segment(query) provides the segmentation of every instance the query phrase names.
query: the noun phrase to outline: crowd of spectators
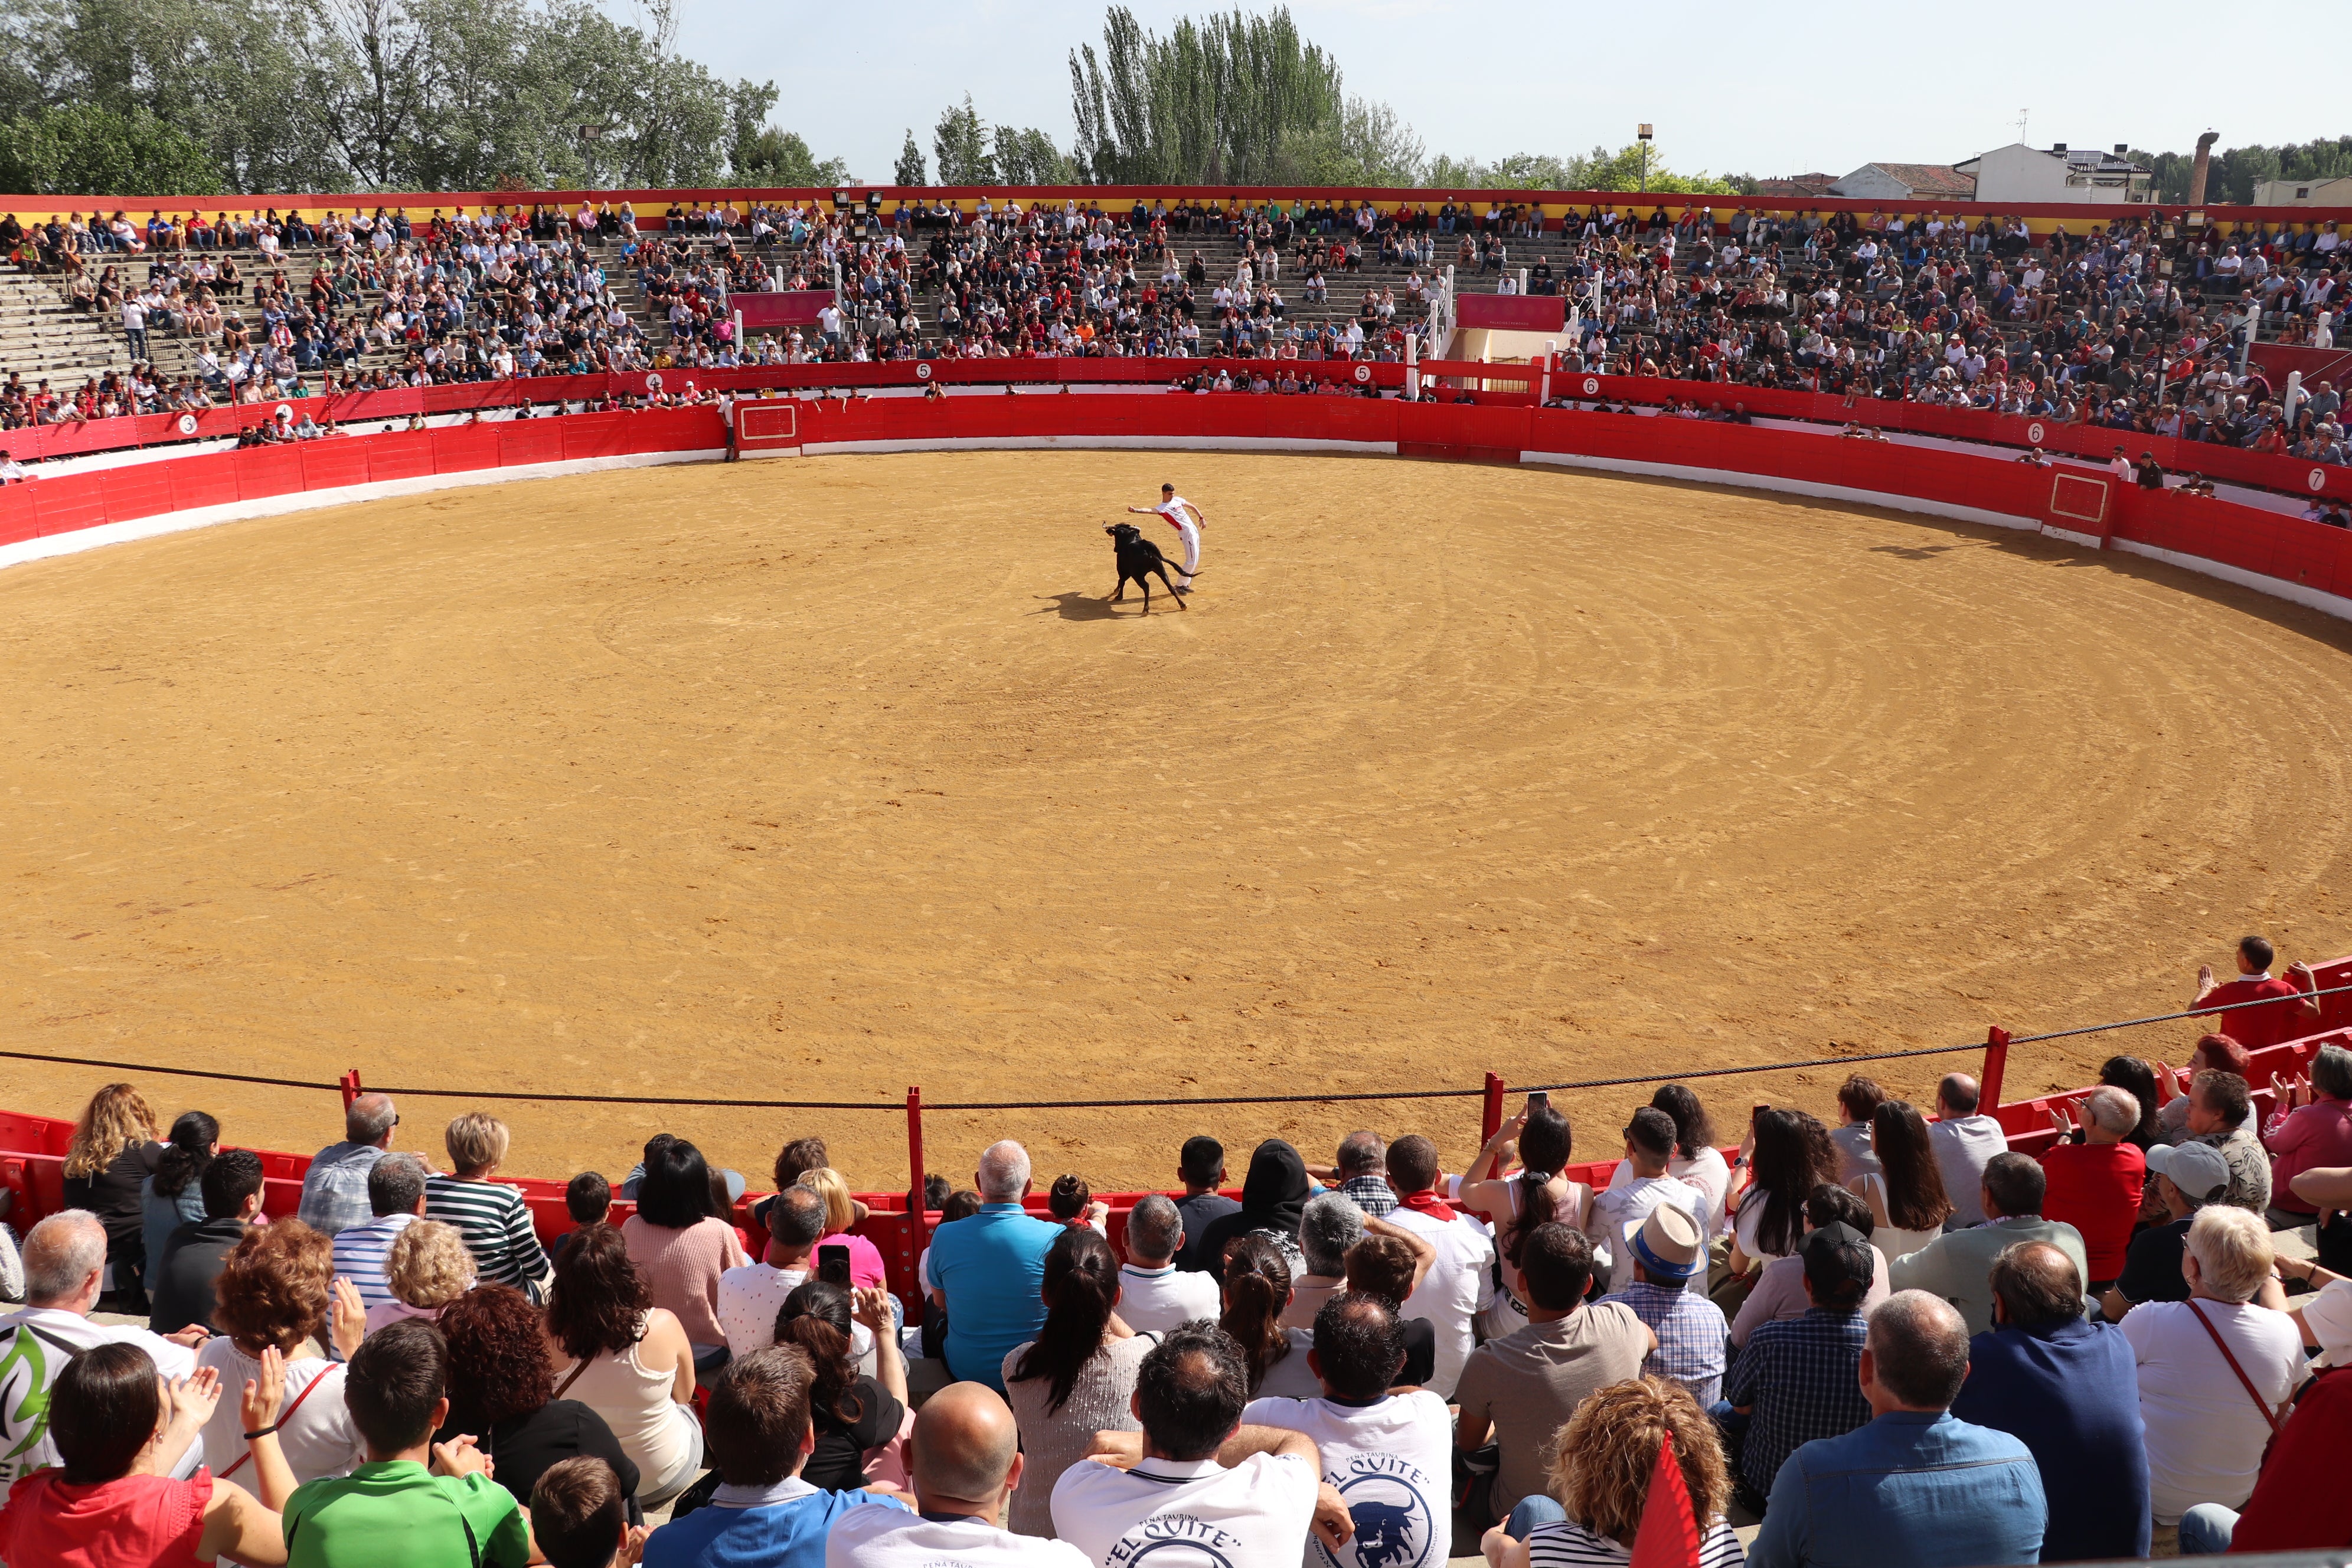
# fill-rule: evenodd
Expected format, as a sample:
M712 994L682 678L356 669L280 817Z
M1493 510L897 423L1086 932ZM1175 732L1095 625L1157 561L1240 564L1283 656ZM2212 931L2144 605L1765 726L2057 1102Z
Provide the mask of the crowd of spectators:
M1418 271L1407 282L1403 321L1394 289L1370 289L1352 321L1313 328L1290 318L1279 285L1282 250L1296 240L1306 298L1328 298L1323 270L1358 271L1368 243L1381 258L1428 255L1396 216L1360 207L1264 205L1231 213L1108 212L1066 201L1059 206L982 204L977 213L878 215L799 203L671 206L661 230L639 229L633 208L437 210L418 222L404 209L323 215L155 215L146 225L74 215L29 226L0 217L0 247L21 268L53 275L70 305L121 330L132 366L91 378L78 391L14 384L0 398L0 427L376 388L561 374L1011 355L1134 354L1398 359L1430 289ZM838 290L816 322L737 340L727 296L778 289ZM1237 233L1243 258L1214 278L1198 248L1185 264L1170 235ZM186 372L159 374L151 352L167 339L188 344ZM635 279L651 333L611 286L609 268Z
M1727 1161L1700 1095L1669 1083L1628 1115L1604 1182L1579 1182L1570 1120L1538 1095L1453 1173L1431 1138L1356 1131L1319 1165L1278 1138L1258 1143L1233 1197L1222 1143L1195 1136L1177 1152L1178 1194L1139 1199L1119 1234L1081 1175L1038 1184L1022 1144L991 1144L963 1192L940 1180L911 1197L937 1214L909 1312L891 1295L860 1204L814 1137L779 1151L775 1196L747 1206L744 1178L664 1132L619 1184L587 1172L566 1189L573 1228L549 1257L517 1188L499 1181L509 1133L482 1111L449 1121L434 1161L401 1144L399 1108L368 1093L309 1164L294 1215L265 1217L263 1162L196 1110L161 1129L132 1085L101 1089L73 1131L63 1211L0 1246L0 1286L25 1303L0 1319L0 1563L179 1563L221 1552L250 1563L871 1566L929 1562L1120 1564L1175 1542L1209 1543L1223 1563L1425 1563L1472 1539L1496 1565L1625 1563L1668 1438L1697 1523L1701 1564L1991 1564L2352 1544L2333 1485L2352 1431L2352 1052L2328 1044L2258 1120L2249 1056L2313 1026L2312 974L2250 937L2226 985L2203 973L2192 1005L2212 1012L2185 1068L2120 1056L2025 1149L2014 1148L1964 1074L1941 1081L1932 1118L1858 1074L1838 1086L1832 1115L1759 1106ZM2316 1258L2282 1252L2274 1234L2315 1224Z
M1559 231L1560 260L1539 240L1528 272L1530 292L1567 294L1578 310L1570 368L1911 401L2049 419L2334 463L2352 462L2337 389L2322 380L2286 408L2282 389L2238 353L2252 333L2298 345L2332 346L2352 268L2333 224L2194 226L2144 215L2032 237L2021 220L1877 213L1769 214L1742 206L1729 213L1590 214Z
M1496 276L1496 288L1568 295L1577 312L1564 345L1567 368L1949 405L2328 463L2352 463L2338 390L2326 378L2290 393L2239 354L2248 336L2330 347L2352 266L2334 223L2196 225L2158 212L2032 236L2021 220L1939 215L1590 208L1235 199L1226 203L898 205L770 203L672 205L661 229L641 229L628 205L478 211L234 215L0 221L0 246L25 266L55 272L72 302L121 328L134 363L69 392L12 379L0 395L0 427L378 387L601 371L1077 354L1400 361L1427 316L1443 263ZM726 297L776 289L839 291L812 323L738 336ZM1375 283L1346 319L1301 321L1284 290L1312 305L1369 263L1412 268L1403 280ZM1317 389L1316 379L1271 366L1217 383L1267 392ZM184 369L160 373L150 353L164 338L189 343ZM1211 266L1201 244L1213 235L1234 258ZM639 311L611 285L634 279Z

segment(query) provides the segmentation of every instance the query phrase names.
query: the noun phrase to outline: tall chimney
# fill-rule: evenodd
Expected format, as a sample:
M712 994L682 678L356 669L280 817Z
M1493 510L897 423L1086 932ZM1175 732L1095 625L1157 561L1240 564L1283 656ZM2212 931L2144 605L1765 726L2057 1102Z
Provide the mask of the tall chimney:
M2198 138L2189 183L2187 205L2191 209L2200 208L2204 205L2210 171L2211 149L2218 140L2218 132L2209 130Z

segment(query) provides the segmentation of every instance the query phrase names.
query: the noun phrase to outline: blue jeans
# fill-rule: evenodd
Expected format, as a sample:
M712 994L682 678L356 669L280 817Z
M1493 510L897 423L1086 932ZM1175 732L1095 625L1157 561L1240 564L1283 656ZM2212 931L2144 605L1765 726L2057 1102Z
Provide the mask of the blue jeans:
M1567 1518L1563 1505L1547 1494L1538 1493L1524 1498L1515 1506L1504 1525L1504 1530L1513 1540L1525 1542L1536 1525L1547 1522L1563 1521Z
M2208 1503L2194 1506L2184 1514L2179 1527L2179 1552L2182 1556L2219 1555L2229 1552L2239 1513L2220 1505Z

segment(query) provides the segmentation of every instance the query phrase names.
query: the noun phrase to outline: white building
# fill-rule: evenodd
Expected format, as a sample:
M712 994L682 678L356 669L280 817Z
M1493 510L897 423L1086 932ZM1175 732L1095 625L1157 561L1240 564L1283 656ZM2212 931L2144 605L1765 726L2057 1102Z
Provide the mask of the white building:
M1977 201L1998 205L2078 203L2123 205L2148 203L2152 171L2129 160L2123 143L2107 153L2071 149L2063 142L2046 149L2031 147L2020 142L1993 150L1954 166L1957 171L1974 178Z
M2352 176L2296 181L2278 180L2257 183L2252 204L2258 206L2305 205L2326 207L2352 207Z
M1969 201L1974 198L1974 178L1953 166L1884 162L1868 163L1830 184L1828 195L1837 197L1903 204Z

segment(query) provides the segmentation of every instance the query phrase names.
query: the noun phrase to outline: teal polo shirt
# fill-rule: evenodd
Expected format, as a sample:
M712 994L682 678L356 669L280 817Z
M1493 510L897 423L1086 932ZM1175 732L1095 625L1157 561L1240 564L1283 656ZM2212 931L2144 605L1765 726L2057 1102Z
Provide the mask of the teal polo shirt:
M1027 1215L1019 1203L987 1204L976 1215L941 1226L932 1239L929 1255L929 1279L948 1301L948 1331L943 1352L956 1380L981 1382L1003 1393L1002 1362L1009 1352L1035 1337L1045 1318L1041 1286L1045 1256L1065 1227Z

